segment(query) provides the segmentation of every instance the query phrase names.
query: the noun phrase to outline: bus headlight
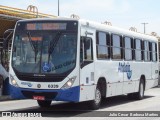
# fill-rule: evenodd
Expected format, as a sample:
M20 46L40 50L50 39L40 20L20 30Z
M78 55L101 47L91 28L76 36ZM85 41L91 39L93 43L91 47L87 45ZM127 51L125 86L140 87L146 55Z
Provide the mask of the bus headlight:
M17 82L14 78L10 73L10 78L12 85L18 87L18 86Z
M66 89L70 88L73 84L76 78L76 76L75 76L71 78L63 85L64 86L60 89Z

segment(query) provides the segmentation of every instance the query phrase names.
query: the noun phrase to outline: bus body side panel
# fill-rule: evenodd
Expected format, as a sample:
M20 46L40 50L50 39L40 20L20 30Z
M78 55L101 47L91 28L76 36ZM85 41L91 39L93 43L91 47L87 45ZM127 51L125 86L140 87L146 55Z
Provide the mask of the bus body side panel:
M146 62L132 61L133 62L129 62L130 66L130 70L132 71L131 76L130 80L129 78L128 80L127 75L128 74L124 75L124 82L123 93L126 94L124 93L129 93L138 92L139 88L139 84L141 76L144 75L146 80L146 81L151 80L151 62ZM127 81L129 82L126 82Z
M135 75L136 71L135 72L134 66L135 62L134 64L133 61L124 61L124 63L122 64L129 66L127 69L128 69L127 72L124 73L124 79L123 90L123 94L130 93L134 92L135 90L136 81L138 81L137 77L138 79L137 75L138 77L138 74Z
M147 80L146 85L146 90L158 85L159 69L158 66L158 62L154 62L150 63L152 64L152 69L151 67L152 72L151 79L149 80Z
M103 77L106 79L107 86L106 89L106 96L108 97L117 95L121 95L122 94L123 82L123 73L120 73L118 70L119 65L119 61L105 60L96 60L95 64L95 68L96 74L95 72L96 76L95 74L96 77L95 78L96 80Z

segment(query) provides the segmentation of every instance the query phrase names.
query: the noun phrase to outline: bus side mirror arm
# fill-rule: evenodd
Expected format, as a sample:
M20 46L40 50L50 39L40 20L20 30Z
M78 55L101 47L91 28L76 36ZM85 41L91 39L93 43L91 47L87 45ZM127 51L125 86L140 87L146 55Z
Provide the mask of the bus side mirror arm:
M81 37L80 44L80 67L82 68L84 60L84 37Z
M3 35L3 49L7 50L6 49L8 48L8 44L9 40L8 40L11 36L13 33L14 29L9 29L5 31Z
M8 40L4 39L3 40L3 49L6 50L8 46Z

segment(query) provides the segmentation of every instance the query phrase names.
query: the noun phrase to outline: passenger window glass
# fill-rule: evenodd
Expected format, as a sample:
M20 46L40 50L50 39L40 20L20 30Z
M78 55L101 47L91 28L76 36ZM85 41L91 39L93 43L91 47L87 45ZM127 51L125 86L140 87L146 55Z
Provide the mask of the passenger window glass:
M141 40L137 39L135 41L135 60L140 61L142 60L143 56L142 52L141 49L142 51L141 46Z
M97 58L100 59L109 59L110 57L110 46L108 44L110 43L109 34L108 33L100 32L96 32L98 33L97 36L98 34L97 39Z
M156 50L155 43L152 43L152 51L155 52Z
M101 32L99 32L99 45L107 45L106 42L106 34Z
M120 36L116 35L113 35L112 38L113 46L116 47L120 47Z
M98 58L106 59L110 56L108 54L108 49L106 47L102 46L98 46Z
M113 59L121 59L121 49L119 48L113 48Z
M136 48L137 49L141 50L141 40L137 39L136 40L136 46L135 44Z
M121 49L122 51L121 42L121 37L118 35L113 34L112 37L112 58L115 59L122 59L122 52Z
M144 41L144 61L150 61L150 57L149 46L149 42L148 41Z
M125 37L125 48L127 48L131 49L131 38L127 37Z
M153 62L157 61L157 44L156 43L152 43L152 61L155 61Z
M124 46L125 50L125 51L124 55L125 53L124 57L125 55L125 60L132 60L132 46L131 48L132 44L131 46L132 40L132 39L128 37L125 37L124 40L125 48Z

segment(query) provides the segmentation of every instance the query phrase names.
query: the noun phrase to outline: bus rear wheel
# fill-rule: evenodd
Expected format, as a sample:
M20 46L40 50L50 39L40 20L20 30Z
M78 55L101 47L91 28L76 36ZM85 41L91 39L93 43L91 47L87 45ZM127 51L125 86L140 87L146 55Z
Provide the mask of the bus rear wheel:
M47 101L37 100L38 105L41 107L50 107L52 101Z
M140 100L144 98L144 96L145 84L143 80L141 80L139 86L139 91L135 93L131 93L127 95L128 99L133 99Z
M141 80L139 86L139 91L136 93L134 93L135 99L140 100L144 98L144 95L145 85L143 80Z
M101 102L102 98L102 94L100 89L101 88L97 86L95 93L95 99L91 101L89 101L89 107L93 110L99 109Z

